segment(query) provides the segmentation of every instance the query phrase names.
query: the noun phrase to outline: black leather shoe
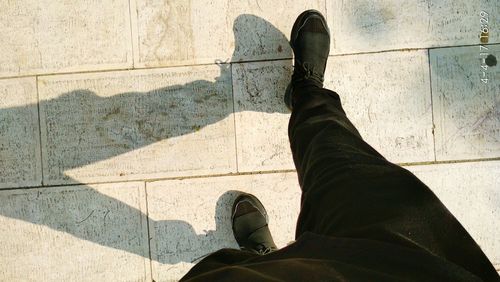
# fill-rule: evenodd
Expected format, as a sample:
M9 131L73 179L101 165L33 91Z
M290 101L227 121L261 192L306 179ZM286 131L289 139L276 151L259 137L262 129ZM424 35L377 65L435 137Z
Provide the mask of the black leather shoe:
M291 82L288 86L285 95L285 104L291 111L294 103L293 88L300 84L306 85L310 84L323 88L324 74L330 49L330 33L325 19L319 11L313 10L308 10L299 15L293 26L290 39L290 44L294 52L294 70Z
M233 232L237 242L242 250L246 250L252 252L263 255L278 250L274 242L268 227L268 219L266 211L261 202L254 196L250 194L243 193L237 197L234 203L232 211L232 224Z

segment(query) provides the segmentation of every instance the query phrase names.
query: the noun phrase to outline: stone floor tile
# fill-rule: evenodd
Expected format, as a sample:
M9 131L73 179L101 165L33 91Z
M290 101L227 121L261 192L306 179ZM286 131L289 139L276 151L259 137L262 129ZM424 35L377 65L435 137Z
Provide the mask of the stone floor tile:
M236 196L235 189L256 195L266 208L269 216L271 231L278 247L283 247L294 239L296 222L300 205L300 190L295 172L282 174L269 174L175 180L147 183L149 224L151 240L152 274L154 281L177 280L182 276L197 262L206 255L222 248L238 248L232 232L230 220L231 206Z
M431 99L427 51L405 51L403 52L390 52L330 57L325 76L325 86L337 92L341 97L343 106L348 116L365 140L387 158L391 161L401 163L429 161L434 160L433 146Z
M231 78L229 65L220 66L207 66L85 74L40 77L39 82L44 182L49 184L78 182L82 183L95 182L223 173L236 171L236 156Z
M124 0L105 1L35 0L20 0L16 1L0 1L0 33L3 39L0 43L0 76L14 76L19 75L118 68L131 67L133 62L130 29L130 17L128 1Z
M6 281L151 281L150 272L147 220L145 213L146 204L144 183L140 182L119 183L83 186L55 187L18 190L0 191L0 226L9 228L0 228L0 252L0 277Z
M292 51L289 45L289 38L293 24L299 14L308 9L317 9L326 15L325 1L319 0L294 0L272 1L263 0L247 1L230 0L230 4L231 18L230 23L233 31L234 43L234 52L232 57L232 61L264 60L284 58L292 58Z
M132 23L137 32L137 44L134 61L136 66L180 65L202 63L213 63L217 59L225 60L230 54L231 29L226 19L228 11L227 0L221 1L210 1L206 0L190 1L135 0L136 10L132 14Z
M428 185L477 242L493 264L500 265L500 224L500 177L500 161L493 161L489 162L477 162L433 165L419 166L410 166L406 168L415 173L422 181Z
M136 8L132 14L133 30L137 30L135 61L135 66L164 66L209 63L213 63L217 60L234 61L262 60L293 57L290 49L287 38L296 17L305 9L312 8L325 12L325 2L320 0L306 1L297 1L287 0L278 2L261 0L251 1L245 1L225 0L221 1L199 0L191 1L135 0L134 4Z
M288 121L290 117L289 111L284 104L283 99L285 90L290 80L292 69L291 60L279 61L233 64L233 86L235 106L238 171L280 170L285 169L294 169L288 137Z
M10 79L0 80L0 188L10 188L41 185L42 175L41 169L40 140L37 101L36 79L33 77L28 78Z
M435 123L436 156L438 160L474 159L500 157L500 68L497 64L497 58L500 54L500 45L485 45L486 50L479 46L432 49L430 51L431 73L434 117Z
M490 27L489 43L500 43L500 35L497 31L500 24L498 17L500 7L497 0L482 0L474 1L462 0L451 3L446 1L415 1L381 0L377 1L363 0L348 1L338 0L327 0L328 19L332 34L332 42L331 46L332 54L341 54L410 48L423 48L441 46L448 46L480 44L479 36L481 32L480 13L483 10L488 13L488 23Z

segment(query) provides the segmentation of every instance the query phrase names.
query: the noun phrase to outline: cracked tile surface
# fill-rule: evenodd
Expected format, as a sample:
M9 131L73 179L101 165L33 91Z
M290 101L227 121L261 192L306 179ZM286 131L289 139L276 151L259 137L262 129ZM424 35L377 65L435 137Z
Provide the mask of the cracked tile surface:
M170 69L124 72L116 72L40 77L39 82L43 162L44 172L44 183L53 184L125 180L216 173L228 173L235 170L235 148L230 73L216 66L200 66Z
M84 1L78 2L66 0L53 1L49 0L21 0L19 1L1 1L0 6L0 17L1 35L5 40L0 41L0 77L9 76L70 71L83 71L132 67L132 49L130 27L129 6L127 0L91 1Z
M489 14L488 23L491 30L498 30L500 23L498 19L499 6L496 0L454 1L452 6L448 1L415 1L381 0L377 1L361 0L350 1L336 0L327 0L327 6L329 25L333 34L331 48L332 54L343 54L411 48L425 48L434 47L479 44L479 38L481 25L479 12L484 11ZM497 32L490 32L489 43L500 43L500 37Z
M258 0L254 1L238 1L230 0L216 1L202 0L188 1L136 0L136 13L133 13L133 30L137 31L136 54L135 62L137 66L164 66L209 63L213 63L217 60L235 62L253 60L264 60L284 58L291 58L292 54L287 38L294 22L288 19L294 18L302 11L310 7L325 12L325 1L295 1L287 0L279 2Z
M246 63L233 65L233 85L235 101L235 108L238 167L239 171L277 170L282 169L294 169L288 138L288 122L290 114L283 101L285 91L290 79L292 71L291 62L287 60L278 62Z
M146 209L144 183L125 183L43 188L24 190L0 191L0 225L9 228L0 228L0 235L2 239L0 263L0 275L4 280L43 281L69 280L74 281L99 281L126 280L145 281L150 279L150 270L147 229Z
M42 173L41 169L40 146L38 119L36 80L33 76L29 78L23 78L0 80L0 188L9 188L41 185L41 181Z
M477 46L436 49L430 51L431 58L432 88L434 105L436 152L437 160L477 159L484 158L496 158L500 156L500 85L497 80L500 76L500 67L488 61L492 66L487 65L486 58L497 58L500 54L500 44L483 46L484 48Z
M151 246L153 277L155 281L177 280L181 277L198 261L204 256L221 248L238 248L231 229L231 211L232 203L238 194L235 190L253 194L258 197L267 210L270 230L278 247L285 246L294 239L296 219L298 215L300 202L300 190L295 173L275 173L273 174L219 177L179 180L158 181L147 184Z
M348 117L357 128L363 138L390 161L401 163L429 161L434 160L432 127L432 114L429 71L427 53L423 51L409 51L405 52L390 52L330 57L325 76L325 86L335 91L340 95L343 107Z

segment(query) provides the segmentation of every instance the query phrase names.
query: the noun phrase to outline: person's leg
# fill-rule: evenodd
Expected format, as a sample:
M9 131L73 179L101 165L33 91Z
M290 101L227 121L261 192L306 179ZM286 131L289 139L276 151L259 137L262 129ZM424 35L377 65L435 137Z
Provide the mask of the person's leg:
M413 255L420 256L425 250L456 264L486 280L496 281L497 277L495 270L475 242L428 188L408 171L387 161L363 140L342 109L339 96L334 92L322 88L322 79L328 55L329 39L324 18L317 11L307 11L300 15L294 27L291 39L295 54L295 71L285 99L287 106L293 110L289 126L289 137L302 191L301 210L297 225L296 238L307 231L336 238L333 249L313 250L316 255L332 252L332 256L326 258L334 258L337 250L344 255L340 248L349 248L343 242L350 238L354 241L376 240L385 243L410 247L397 249L415 250ZM253 237L253 232L241 232L237 230L258 230L261 226L267 228L267 221L258 200L249 205L237 205L233 206L242 208L239 212L233 207L233 216L242 216L239 223L233 219L233 230L240 246L251 248L254 252L224 249L210 255L190 270L183 279L194 279L198 281L206 281L208 277L232 280L244 277L253 277L252 281L285 277L289 273L310 277L316 273L315 267L336 277L334 268L329 268L336 260L320 260L306 261L308 257L316 257L308 253L309 250L295 244L267 255L262 256L256 253L266 253L267 248L259 247L275 245L267 231ZM348 261L353 263L358 255L368 250L361 249L347 250ZM304 53L297 53L297 46L314 49ZM309 33L305 37L298 36L297 28ZM255 215L261 210L257 220L246 220ZM337 265L340 269L347 265L341 261ZM304 273L293 272L301 266ZM251 229L237 227L241 223ZM367 270L360 265L359 271ZM434 256L424 256L433 260ZM448 267L444 271L457 268Z
M408 171L387 161L380 154L364 141L343 110L339 96L335 92L322 88L322 73L313 80L304 77L310 67L320 69L326 61L325 55L303 59L304 54L322 54L328 50L318 50L317 45L300 43L308 35L308 27L304 20L299 17L297 26L305 27L306 31L302 33L294 27L291 38L299 43L292 42L296 57L295 66L300 72L296 73L288 94L289 103L293 110L289 126L289 136L293 155L302 191L301 210L297 225L296 238L307 231L328 236L377 240L413 248L423 249L454 263L481 277L496 275L494 268L476 243L427 186ZM309 33L322 33L317 17L314 29L309 27Z

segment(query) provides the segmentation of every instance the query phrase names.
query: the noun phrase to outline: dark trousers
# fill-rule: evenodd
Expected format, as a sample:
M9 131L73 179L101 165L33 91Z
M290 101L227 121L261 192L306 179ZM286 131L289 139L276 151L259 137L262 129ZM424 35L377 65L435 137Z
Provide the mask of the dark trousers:
M210 255L194 267L184 278L196 280L280 280L284 281L315 280L370 280L383 281L404 279L415 280L454 280L471 281L480 278L486 281L500 281L498 275L486 256L466 231L427 186L407 170L389 162L361 138L359 133L346 116L339 97L335 92L310 85L295 89L296 102L289 124L289 138L302 192L301 209L297 224L296 234L297 242L270 255L260 256L237 250L225 249Z

